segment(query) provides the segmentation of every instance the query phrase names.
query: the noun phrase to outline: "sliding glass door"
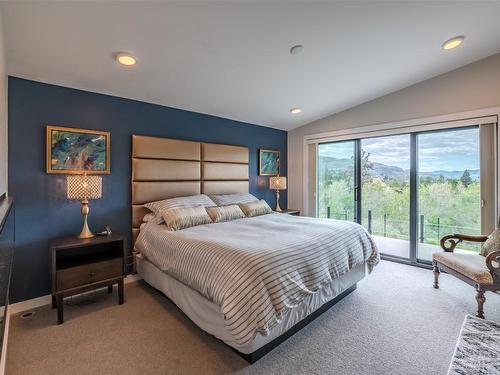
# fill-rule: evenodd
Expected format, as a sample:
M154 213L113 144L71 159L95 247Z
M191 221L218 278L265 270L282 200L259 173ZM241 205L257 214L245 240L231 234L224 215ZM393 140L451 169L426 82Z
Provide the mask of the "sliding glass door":
M439 245L440 238L445 234L461 233L473 235L481 235L481 200L480 177L480 150L479 127L420 133L417 137L418 161L418 238L417 255L420 260L432 261L432 253L440 250ZM480 245L476 243L463 242L456 247L461 251L480 251Z
M328 218L352 221L357 221L356 186L356 159L357 148L356 141L343 141L321 144L318 147L318 156L317 171L318 181L317 216L321 218Z
M316 212L318 217L352 221L360 223L372 234L380 251L385 257L413 262L431 263L433 252L440 251L439 244L440 238L447 234L460 233L475 235L487 232L494 226L494 196L490 194L487 200L491 203L485 211L484 192L488 190L482 187L481 166L491 164L490 155L493 151L487 144L493 144L493 128L474 126L461 128L368 138L317 144L317 203ZM471 243L461 243L458 247L459 251L479 251L479 245ZM493 167L488 167L490 177L487 184L494 186L493 180L494 172ZM480 153L486 149L489 154L485 157ZM492 223L485 226L484 216Z
M361 223L373 236L379 248L386 254L403 258L409 259L410 247L410 134L362 139L361 144L361 208L362 212Z

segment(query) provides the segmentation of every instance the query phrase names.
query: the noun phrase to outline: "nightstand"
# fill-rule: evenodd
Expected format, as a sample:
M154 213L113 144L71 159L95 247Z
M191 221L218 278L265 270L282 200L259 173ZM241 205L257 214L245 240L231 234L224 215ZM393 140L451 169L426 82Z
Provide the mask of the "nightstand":
M52 280L52 307L57 308L58 324L63 324L63 298L95 289L108 286L108 293L112 293L113 284L118 284L118 291L119 305L124 303L124 289L126 242L125 237L117 234L106 236L96 236L88 239L70 238L54 240L50 243Z
M284 209L280 212L279 213L292 215L295 216L300 216L300 210L294 209Z

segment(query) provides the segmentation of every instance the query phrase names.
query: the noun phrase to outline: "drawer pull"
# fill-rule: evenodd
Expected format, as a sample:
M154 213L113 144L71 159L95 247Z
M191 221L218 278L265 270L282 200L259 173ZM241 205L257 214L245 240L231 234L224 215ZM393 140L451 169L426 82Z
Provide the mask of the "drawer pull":
M88 274L89 278L93 278L97 275L93 272L91 272Z

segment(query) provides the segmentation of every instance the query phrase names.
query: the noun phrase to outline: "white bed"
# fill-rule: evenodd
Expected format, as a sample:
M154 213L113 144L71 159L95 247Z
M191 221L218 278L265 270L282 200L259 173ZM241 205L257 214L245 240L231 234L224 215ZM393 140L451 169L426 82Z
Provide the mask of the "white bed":
M149 211L143 206L148 202L203 193L210 194L249 193L249 148L134 135L132 139L132 235L136 257L136 269L146 282L166 295L199 327L226 343L251 362L258 359L319 314L356 288L356 283L364 277L366 266L369 270L378 262L378 254L372 239L360 225L338 221L334 232L316 231L315 227L326 229L333 221L314 221L317 219L293 217L283 214L271 214L261 218L244 218L225 223L209 224L180 230L169 236L162 232L164 228L153 222L141 226L144 217ZM210 263L210 249L218 249L232 259L232 266L239 267L239 274L245 266L256 271L252 259L268 252L280 254L283 265L287 254L298 262L306 253L305 268L298 264L279 270L279 277L270 284L260 285L257 276L249 279L247 285L236 277L234 284L239 288L239 294L228 295L229 276L219 285L213 282L213 273L226 276L225 268L218 263ZM314 252L322 250L337 259L338 263L327 261L320 277L316 275ZM355 239L344 246L342 236L351 230ZM269 272L259 275L267 284ZM256 308L266 308L264 317ZM266 306L262 303L253 310L254 305L265 300ZM206 259L208 265L205 269L201 266ZM204 253L205 258L197 258L199 253ZM231 242L218 241L227 237ZM232 298L234 304L224 304ZM232 232L242 235L232 237Z
M348 222L315 219L279 214L269 214L256 217L239 219L228 222L201 225L173 232L168 230L164 224L157 224L155 220L143 225L135 249L140 254L137 258L137 270L144 280L170 298L198 326L240 352L246 354L253 353L280 336L319 308L351 287L364 277L366 265L370 270L378 261L378 254L371 238L361 226ZM235 314L239 335L234 334L230 329L235 325L228 316L228 311L245 310L242 318ZM262 313L268 305L271 311L269 315Z
M301 321L326 303L354 285L365 277L365 265L354 267L350 272L333 281L319 292L308 297L298 307L284 312L282 323L273 328L268 336L258 333L252 342L244 346L240 346L233 338L231 333L227 331L223 315L217 305L203 297L197 292L167 274L139 254L136 258L137 273L150 285L164 294L173 302L200 328L226 343L226 344L242 353L247 354L253 353L286 332L296 324Z

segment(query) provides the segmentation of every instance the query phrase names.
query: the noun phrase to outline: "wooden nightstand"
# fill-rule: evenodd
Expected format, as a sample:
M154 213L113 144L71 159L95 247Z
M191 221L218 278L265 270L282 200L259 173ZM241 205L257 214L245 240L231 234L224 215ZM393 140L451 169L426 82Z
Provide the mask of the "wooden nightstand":
M52 274L52 307L57 308L58 324L63 324L63 298L68 296L103 287L108 285L108 293L112 292L113 285L118 283L118 291L119 303L123 305L124 299L123 292L124 286L126 246L126 240L122 235L113 234L109 236L97 236L88 239L70 238L55 240L50 243L50 248L52 260L51 268Z
M286 214L287 214L295 216L300 216L300 210L292 209L284 209L279 213Z

